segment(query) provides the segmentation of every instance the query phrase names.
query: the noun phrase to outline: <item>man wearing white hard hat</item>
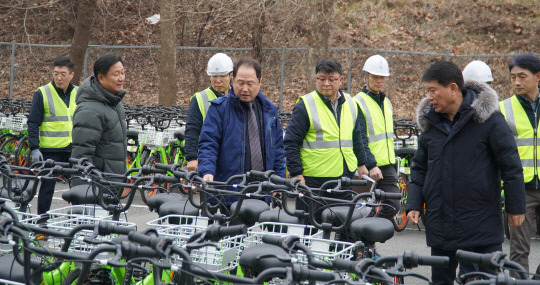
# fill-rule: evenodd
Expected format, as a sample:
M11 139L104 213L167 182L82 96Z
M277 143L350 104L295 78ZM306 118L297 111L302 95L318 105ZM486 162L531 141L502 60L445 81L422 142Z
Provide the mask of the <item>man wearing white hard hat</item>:
M368 58L363 67L365 85L362 90L353 98L358 104L365 119L365 128L370 152L365 152L368 156L372 155L375 159L367 159L368 162L376 161L376 164L366 164L371 178L377 181L377 188L387 192L398 193L396 163L394 148L393 110L392 105L383 90L385 86L387 79L390 74L387 60L383 57L379 55L375 55ZM399 200L384 200L383 203L393 206L395 209L388 207L383 207L377 212L376 216L392 220L394 216L399 208Z
M486 63L482 61L475 60L471 62L464 68L463 72L463 76L464 80L473 80L489 84L490 84L494 81L490 67Z
M186 124L185 139L185 157L188 162L187 167L187 171L196 171L198 166L198 143L201 130L204 121L211 101L215 99L223 96L229 91L231 79L230 74L233 69L233 62L230 57L223 53L217 53L208 60L207 73L210 78L211 86L204 90L198 92L193 95L190 102Z

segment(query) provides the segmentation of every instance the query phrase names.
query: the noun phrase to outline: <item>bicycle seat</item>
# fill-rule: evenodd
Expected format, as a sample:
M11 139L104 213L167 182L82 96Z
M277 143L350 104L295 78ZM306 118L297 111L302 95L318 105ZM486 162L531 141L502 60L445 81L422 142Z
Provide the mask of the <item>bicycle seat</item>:
M292 266L288 255L285 250L277 246L266 244L259 244L254 246L244 249L239 258L239 263L246 277L253 277L258 275L266 269L277 267L288 267Z
M371 243L380 242L384 242L388 240L393 237L394 233L394 227L392 223L388 220L384 218L372 217L368 217L366 218L358 219L351 223L351 231L357 240L366 241Z
M259 223L265 222L284 223L295 224L299 224L301 220L297 217L289 215L284 211L283 210L278 208L278 209L269 210L264 212L260 214L259 219Z
M175 131L174 133L174 137L179 141L183 141L185 138L185 130L181 130L179 131Z
M158 211L159 217L163 217L169 215L180 215L195 216L199 216L199 209L195 207L188 201L170 201L165 203L160 206ZM179 224L179 219L175 218L170 218L168 223L175 224Z
M327 223L331 223L332 225L337 226L341 225L346 219L348 212L351 208L347 206L335 206L324 210L322 214L322 218L323 222ZM362 212L356 209L353 212L351 219L351 222L359 219L363 218Z
M138 136L139 132L135 130L127 130L127 138L130 139L134 140L138 140Z
M160 193L152 196L148 199L146 204L150 209L152 211L157 210L161 207L160 206L167 202L174 201L182 201L184 200L183 196L177 193Z
M15 191L15 196L20 196L20 188L18 187L23 187L24 181L20 181L16 183L12 182L12 190ZM3 187L1 187L0 190L0 197L6 199L10 199L9 196L9 194L7 188ZM27 188L24 190L27 196L30 196L32 191L34 181L30 181L28 184Z
M87 184L82 184L70 188L69 190L62 193L62 199L74 205L87 204L97 204L98 202L93 194L92 190L91 185Z
M238 218L243 223L249 226L253 225L259 221L259 216L264 212L270 209L269 205L263 201L256 199L245 199L242 203L241 207L239 211ZM236 208L238 202L234 202L231 206L230 211L234 212Z
M24 269L22 265L21 265L15 260L13 255L5 255L0 257L0 268L3 268L3 270L0 270L0 280L8 280L17 282L22 283L26 283L24 276ZM42 275L35 276L34 284L40 284L41 282ZM30 258L37 260L37 259L34 255Z

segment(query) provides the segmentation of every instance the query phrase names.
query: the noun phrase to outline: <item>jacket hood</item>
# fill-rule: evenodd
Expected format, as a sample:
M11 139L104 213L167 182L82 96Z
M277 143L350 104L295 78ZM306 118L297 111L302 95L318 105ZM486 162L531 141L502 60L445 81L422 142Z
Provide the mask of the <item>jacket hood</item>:
M499 110L499 100L498 95L495 90L494 90L485 83L472 80L466 80L464 83L464 89L461 93L465 94L465 89L469 89L476 95L470 107L474 111L473 118L477 123L482 123L492 116L491 115ZM416 111L416 119L421 130L424 132L429 129L430 123L424 118L428 113L434 111L429 101L426 97L421 100Z
M79 104L83 102L88 102L90 101L99 102L113 106L116 106L122 99L125 95L127 91L123 90L116 94L113 94L107 90L102 87L97 81L94 75L92 75L84 80L80 87L79 87L76 99L76 103Z

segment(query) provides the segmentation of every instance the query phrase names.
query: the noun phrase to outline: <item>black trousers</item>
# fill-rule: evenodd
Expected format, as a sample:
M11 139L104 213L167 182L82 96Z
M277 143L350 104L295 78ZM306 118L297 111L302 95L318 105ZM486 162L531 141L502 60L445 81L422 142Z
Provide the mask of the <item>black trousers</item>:
M400 191L397 185L397 173L396 166L392 164L393 165L388 165L379 167L382 173L383 178L377 181L377 186L376 188L389 193L399 193ZM377 217L385 218L391 221L394 217L400 207L400 199L387 199L380 202L392 206L392 207L385 206L381 207L379 211L374 215Z
M56 185L56 181L52 180L47 180L43 179L39 190L38 201L38 206L37 210L38 215L44 214L50 209L54 192L54 189ZM70 157L70 152L59 152L51 153L43 152L43 160L51 159L58 162L67 162Z
M433 247L431 249L431 256L447 256L450 258L450 262L448 268L438 267L432 267L432 279L433 285L443 285L454 284L456 277L456 270L459 264L459 274L482 271L483 272L493 273L493 272L476 264L466 263L458 263L456 259L456 250L446 250L441 248ZM479 247L469 248L463 248L463 250L471 251L478 253L489 253L497 251L502 251L502 244L497 244L495 245L491 245Z

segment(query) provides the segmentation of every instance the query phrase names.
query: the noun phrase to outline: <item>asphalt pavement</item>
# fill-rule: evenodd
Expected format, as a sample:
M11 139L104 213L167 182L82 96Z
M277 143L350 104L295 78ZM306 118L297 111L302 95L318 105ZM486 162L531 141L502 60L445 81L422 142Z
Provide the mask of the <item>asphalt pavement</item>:
M422 255L430 255L430 248L426 246L425 234L422 223L418 226L409 225L403 232L395 232L394 237L386 242L377 245L377 250L381 256L397 254L401 254L406 250L411 250ZM137 224L138 230L143 230L147 228L146 223L152 220L159 218L158 213L149 211L148 207L144 204L140 196L140 193L136 193L133 203L127 213L127 221ZM533 272L540 263L540 241L539 237L535 235L531 241L530 266L530 270ZM51 209L57 209L63 207L69 206L69 204L61 198L62 193L68 190L67 184L58 183L54 195ZM427 277L431 277L430 269L426 267L419 267L411 271ZM415 278L409 277L405 279L406 284L429 284L426 282ZM37 208L37 196L32 202L31 212L36 214ZM509 254L509 241L505 240L503 244L503 251Z

